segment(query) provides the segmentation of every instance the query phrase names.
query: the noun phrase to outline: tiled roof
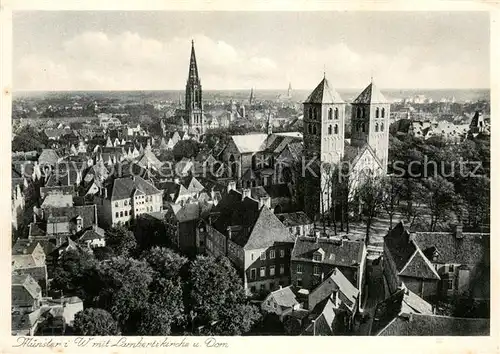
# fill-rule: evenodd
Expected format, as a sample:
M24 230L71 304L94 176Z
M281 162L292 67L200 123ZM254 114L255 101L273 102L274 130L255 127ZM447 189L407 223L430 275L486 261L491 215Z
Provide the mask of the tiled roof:
M430 262L424 255L421 250L417 247L414 253L408 262L398 274L402 276L419 277L417 278L432 279L439 280L440 277L433 266Z
M297 297L291 286L289 286L274 291L270 294L274 299L277 305L281 307L282 309L291 308L295 306L300 303L297 301Z
M259 200L259 198L267 198L271 197L269 195L264 188L265 187L259 186L257 187L252 187L251 190L251 197L254 199Z
M326 298L331 296L335 292L339 292L340 299L352 312L356 300L359 294L359 290L348 280L338 268L335 268L332 272L326 279L310 292L308 303L311 309L315 307L317 303L321 302Z
M109 193L110 197L112 201L116 200L120 200L130 198L137 189L142 192L146 195L152 195L156 194L161 193L154 185L145 180L141 177L137 176L134 176L129 178L127 177L114 179L111 188L111 193Z
M360 241L356 241L338 240L323 238L307 237L297 237L292 254L292 260L303 260L312 261L314 252L321 248L325 253L322 263L331 264L331 265L351 267L357 266L361 263L363 253L364 243Z
M471 233L463 232L462 238L457 238L453 232L418 232L411 235L415 242L425 254L430 247L435 247L439 254L436 263L451 263L471 265L475 265L482 262L489 264L490 240L490 235L482 233Z
M83 228L91 227L92 225L97 224L97 221L95 213L95 205L85 205L83 206L76 206L57 208L47 208L45 211L45 216L48 222L54 221L59 218L64 218L69 221L72 220L78 216L82 216Z
M79 239L79 241L88 241L98 239L103 239L105 236L105 231L101 228L96 225L94 225L91 227L84 231L82 235Z
M291 198L291 193L290 189L287 184L272 184L274 185L265 186L264 188L268 195L272 198Z
M308 225L312 224L312 222L308 216L304 212L300 211L298 212L276 214L276 215L281 222L287 227L303 225Z
M17 286L24 287L33 299L39 298L37 297L41 294L41 289L38 283L28 274L12 274L12 281L11 286L13 287ZM14 298L16 293L13 290L12 295L13 296L12 301L14 302L18 299Z
M306 322L306 327L304 331L304 335L314 335L318 336L325 335L333 335L333 328L335 317L335 304L331 298L327 298L317 304L308 317L308 322Z
M264 143L268 136L267 134L249 134L245 135L236 135L230 136L237 149L240 153L249 153L261 151L261 147L263 143Z
M158 169L164 164L149 150L145 150L143 154L139 157L137 162L136 163L140 166L144 168L149 168L147 167L151 166Z
M205 216L209 212L212 207L212 204L197 202L199 203L187 203L183 205L175 204L171 203L169 205L176 218L178 222L182 223L183 222L187 222L199 219Z
M361 93L353 102L355 104L372 104L389 103L389 102L380 91L372 81Z
M204 190L204 186L193 176L190 176L184 184L185 188L186 188L188 193L198 193Z
M408 313L410 312L430 315L434 313L433 312L432 305L427 302L423 299L408 289L405 289L405 293L403 298L402 307L402 311Z
M54 150L50 149L43 149L43 150L38 159L39 164L55 165L59 160L60 157L58 155Z
M377 334L380 336L487 336L490 332L490 323L489 319L470 318L459 318L433 315L411 314L400 314Z
M38 258L39 257L34 257L30 254L15 254L17 255L12 255L12 268L13 270L20 269L42 267L46 266L42 259Z
M269 247L277 243L293 243L293 238L289 231L278 219L267 206L263 206L260 211L259 215L250 233L248 240L244 246L245 249L252 249Z
M309 96L304 103L321 104L344 103L343 99L341 97L335 89L331 86L326 78L324 78L313 91Z
M73 195L71 194L58 194L54 193L46 196L43 201L41 208L54 207L64 207L73 206Z

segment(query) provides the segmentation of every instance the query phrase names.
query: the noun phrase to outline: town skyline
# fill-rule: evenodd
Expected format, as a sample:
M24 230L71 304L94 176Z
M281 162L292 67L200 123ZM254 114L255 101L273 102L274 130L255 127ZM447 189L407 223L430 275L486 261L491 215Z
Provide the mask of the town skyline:
M13 86L15 91L176 90L184 89L186 73L185 59L189 54L191 40L195 41L203 90L235 90L253 87L263 90L274 90L287 87L290 81L296 90L310 90L325 72L336 88L352 89L364 87L372 76L379 87L399 89L483 89L489 87L489 14L479 13L447 13L438 15L429 13L350 13L329 12L319 13L259 13L219 12L205 13L135 12L15 12L13 24L14 46ZM235 27L236 18L247 25ZM46 22L58 24L52 27L39 25Z

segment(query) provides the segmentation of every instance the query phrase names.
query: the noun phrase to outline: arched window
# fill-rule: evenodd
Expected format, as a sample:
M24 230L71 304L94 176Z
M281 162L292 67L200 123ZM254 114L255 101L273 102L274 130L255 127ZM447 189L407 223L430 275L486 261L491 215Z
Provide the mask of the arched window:
M366 117L366 110L364 106L362 109L362 116L363 118Z
M384 123L381 123L381 128L380 129L383 133L384 129Z
M376 118L379 118L380 112L378 107L377 106L375 114Z
M334 129L334 134L338 134L338 126L339 125L335 124Z
M314 107L314 119L316 120L318 118L318 114L317 107Z
M385 116L385 108L382 108L381 111L381 117L384 118Z
M311 134L312 132L312 127L310 123L306 126L308 126L308 133Z
M334 119L337 119L335 120L339 119L339 112L338 108L335 108Z
M328 113L328 119L331 120L333 116L333 112L332 108L329 108Z
M362 132L365 132L365 123L363 123L362 122L361 127Z
M360 118L361 118L361 109L359 106L357 109L357 117Z
M375 132L378 132L379 130L379 126L377 122L375 125Z
M332 135L332 127L330 124L328 127L328 135Z
M359 132L360 130L360 123L358 123L360 122L356 123L356 131Z
M311 119L313 118L312 108L310 107L309 106L309 111L308 118Z
M312 131L315 136L317 133L316 125L313 125L312 127Z

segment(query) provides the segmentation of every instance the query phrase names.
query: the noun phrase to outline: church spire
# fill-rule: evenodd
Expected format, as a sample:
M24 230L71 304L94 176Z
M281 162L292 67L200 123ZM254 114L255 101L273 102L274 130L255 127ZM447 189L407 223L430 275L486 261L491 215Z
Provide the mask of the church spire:
M188 77L188 81L191 80L193 80L198 81L199 79L198 75L198 71L195 53L194 44L194 40L192 40L191 54L190 59L189 73Z
M272 128L273 128L271 120L271 111L268 111L267 124L267 134L270 135L272 134Z

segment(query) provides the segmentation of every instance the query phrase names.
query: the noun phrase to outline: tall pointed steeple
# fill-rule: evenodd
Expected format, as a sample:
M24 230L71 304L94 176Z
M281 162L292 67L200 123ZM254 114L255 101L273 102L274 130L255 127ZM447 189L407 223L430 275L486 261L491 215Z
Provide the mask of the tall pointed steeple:
M254 100L254 93L253 86L251 89L249 101L249 104L252 105Z
M266 129L267 127L266 131L267 129L267 134L270 135L272 134L272 128L273 128L271 120L271 113L272 112L268 111L267 124Z
M194 45L194 40L192 40L191 54L190 59L189 71L188 78L188 83L190 80L194 80L198 82L199 82L198 70L197 65L195 52Z
M194 41L192 41L191 55L190 59L188 79L187 78L185 97L185 120L188 122L190 133L196 135L204 134L205 130L205 125L203 112L202 93L202 89L199 77L194 46Z

